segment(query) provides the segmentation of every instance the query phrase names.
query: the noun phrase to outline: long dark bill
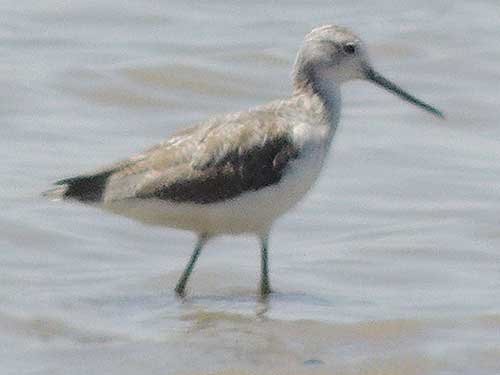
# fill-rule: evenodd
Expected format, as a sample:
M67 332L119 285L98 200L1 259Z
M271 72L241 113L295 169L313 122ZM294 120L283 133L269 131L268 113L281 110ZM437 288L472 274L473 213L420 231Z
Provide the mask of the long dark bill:
M397 85L382 76L371 68L369 68L365 71L367 79L381 86L387 90L407 101L414 104L419 107L433 114L434 115L443 119L445 118L444 114L439 110L428 104L418 99L406 92Z

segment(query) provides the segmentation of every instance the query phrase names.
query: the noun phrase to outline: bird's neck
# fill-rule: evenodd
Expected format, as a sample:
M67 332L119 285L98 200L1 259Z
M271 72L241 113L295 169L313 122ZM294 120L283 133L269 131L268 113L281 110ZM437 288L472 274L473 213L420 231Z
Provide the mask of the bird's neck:
M294 80L294 95L304 95L317 98L321 103L326 120L330 123L333 133L336 128L340 118L341 108L341 97L340 84L334 79L325 75L315 74L312 70L308 76L295 75Z

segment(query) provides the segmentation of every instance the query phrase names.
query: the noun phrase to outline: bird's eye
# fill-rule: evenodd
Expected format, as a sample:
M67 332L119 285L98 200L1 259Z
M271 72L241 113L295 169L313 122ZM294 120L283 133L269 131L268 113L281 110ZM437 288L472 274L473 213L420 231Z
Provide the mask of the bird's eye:
M356 53L356 45L353 43L347 43L343 45L343 50L346 54L351 55L352 55Z

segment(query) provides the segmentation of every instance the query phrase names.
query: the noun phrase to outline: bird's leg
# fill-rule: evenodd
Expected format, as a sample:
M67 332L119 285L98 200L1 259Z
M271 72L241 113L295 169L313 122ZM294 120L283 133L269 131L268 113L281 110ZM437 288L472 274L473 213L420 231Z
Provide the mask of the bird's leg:
M175 288L175 292L179 297L183 297L185 293L185 288L188 280L202 249L208 239L208 234L201 234L198 238L195 248L187 265Z
M266 298L272 291L270 286L268 266L268 239L267 235L261 238L261 272L260 289L260 293L262 298Z

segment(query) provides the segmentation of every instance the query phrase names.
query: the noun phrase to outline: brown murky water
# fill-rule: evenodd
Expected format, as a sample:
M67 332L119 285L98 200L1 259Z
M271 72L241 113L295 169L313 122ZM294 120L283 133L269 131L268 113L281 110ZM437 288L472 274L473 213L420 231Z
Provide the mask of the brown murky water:
M500 127L498 121L500 63L499 3L495 1L339 1L210 2L26 1L4 0L0 6L0 119L1 192L0 229L0 373L5 374L361 374L365 375L452 374L500 374ZM194 239L190 233L146 226L80 205L47 202L39 196L53 181L139 152L179 129L216 113L240 110L290 93L289 72L302 36L314 26L333 22L352 27L367 40L376 67L407 89L446 111L449 120L440 122L366 83L354 83L344 87L344 113L330 161L320 182L301 206L277 223L271 242L271 277L277 292L266 306L257 303L258 251L256 239L222 238L210 243L200 260L187 301L181 304L173 295L172 288L191 251Z

